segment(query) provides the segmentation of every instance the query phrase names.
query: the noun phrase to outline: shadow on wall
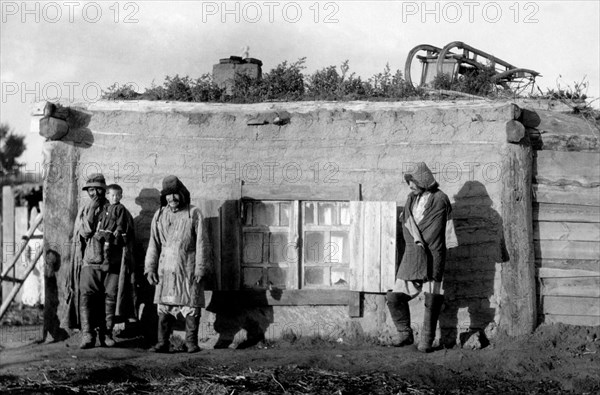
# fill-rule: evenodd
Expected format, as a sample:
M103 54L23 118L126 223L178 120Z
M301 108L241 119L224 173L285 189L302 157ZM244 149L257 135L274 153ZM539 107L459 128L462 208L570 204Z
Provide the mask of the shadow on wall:
M485 347L489 342L484 330L493 323L496 311L490 305L490 299L494 294L494 284L496 263L509 261L505 244L502 219L499 213L492 208L492 201L484 185L477 181L468 181L454 197L453 215L458 243L458 247L449 250L446 265L444 283L445 303L440 318L440 326L442 333L442 344L449 348L455 346L458 338L462 346L471 339L473 348ZM469 315L469 322L459 322L459 311L465 307Z
M90 148L94 143L94 138L92 133L88 126L91 120L91 114L83 111L79 111L73 108L69 108L66 120L69 126L69 133L60 139L62 141L80 148Z
M242 238L240 209L239 200L226 200L218 209L219 215L223 220L222 227L216 227L221 233L219 238L221 242L221 288L225 291L215 291L206 309L216 315L213 326L218 335L218 339L215 348L227 348L234 342L236 334L242 329L246 331L246 339L236 346L241 349L250 347L264 340L267 329L273 322L273 308L267 305L267 291L273 299L281 299L281 290L275 289L268 291L263 289L255 290L229 292L226 290L237 290L243 282L242 275L231 263L241 261L240 243Z
M160 192L154 188L143 188L135 199L135 203L141 207L139 214L134 219L135 231L136 239L135 243L136 283L138 290L137 295L138 299L135 304L145 341L149 344L155 344L157 340L157 329L158 321L156 308L153 302L154 291L155 287L149 284L143 274L145 254L149 243L151 223L154 214L160 207Z
M135 256L137 269L136 274L139 298L136 302L136 308L139 313L141 330L147 345L155 344L157 340L157 333L158 319L154 298L155 286L150 285L143 274L145 254L149 243L153 216L160 207L160 192L154 188L146 188L141 190L134 202L141 207L139 214L134 220L136 236ZM217 313L214 328L220 335L216 347L228 347L233 341L235 334L241 329L245 329L248 334L247 339L238 348L249 347L264 339L264 334L267 328L273 320L272 309L254 311L247 309L248 301L244 296L235 296L225 291L214 293L207 310ZM211 243L218 243L222 235L225 240L229 240L228 234L220 235L221 230L219 224L220 219L218 214L221 201L197 201L195 205L203 211L205 218L202 226L203 230L208 233ZM216 290L218 283L213 269L205 281L205 290ZM174 323L174 330L186 329L180 320ZM224 204L231 208L237 206L237 201L229 201ZM227 249L228 254L234 251L236 247ZM233 258L225 254L225 260ZM230 231L240 227L229 227ZM216 248L212 248L213 255ZM255 297L252 303L257 302ZM237 214L232 217L237 218Z
M215 313L216 317L214 324L214 329L219 335L218 339L214 347L215 349L228 348L234 341L235 335L242 329L246 331L246 339L236 346L237 349L243 349L254 346L260 342L265 340L265 334L268 328L274 322L273 308L270 306L266 306L267 302L266 292L270 292L272 297L276 299L280 298L281 294L281 290L275 289L271 291L241 292L236 292L218 291L214 292L210 303L206 310ZM263 305L266 307L251 307L251 305Z
M43 319L44 325L42 338L39 342L44 342L48 334L53 338L53 342L61 341L69 337L65 329L60 327L60 321L58 316L59 294L57 279L56 275L60 268L60 254L50 248L45 255L44 284L44 289L45 295Z

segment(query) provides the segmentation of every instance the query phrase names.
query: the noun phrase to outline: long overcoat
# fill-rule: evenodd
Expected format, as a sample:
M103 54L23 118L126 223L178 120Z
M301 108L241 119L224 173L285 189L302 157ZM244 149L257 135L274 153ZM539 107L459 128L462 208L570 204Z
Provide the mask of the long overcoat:
M168 206L162 207L155 213L151 225L151 234L145 260L145 273L153 272L158 274L159 282L155 289L154 302L158 304L197 307L204 307L204 281L195 281L194 277L203 277L210 268L210 248L206 221L200 209L191 205L172 213Z

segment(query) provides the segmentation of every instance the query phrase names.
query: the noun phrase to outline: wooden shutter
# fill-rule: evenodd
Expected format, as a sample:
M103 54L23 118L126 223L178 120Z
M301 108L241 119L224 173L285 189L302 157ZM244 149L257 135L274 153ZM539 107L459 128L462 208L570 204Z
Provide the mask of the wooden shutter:
M374 201L362 202L354 201L350 203L351 221L350 233L351 247L350 278L350 290L357 291L380 293L392 288L395 280L396 254L396 202L378 202Z
M221 290L221 225L220 208L223 203L221 200L198 200L191 203L195 205L200 209L204 217L204 224L202 224L202 230L208 233L212 251L212 269L205 285L206 290Z
M240 287L241 246L241 228L239 208L240 200L228 200L223 202L220 208L220 290L238 290Z

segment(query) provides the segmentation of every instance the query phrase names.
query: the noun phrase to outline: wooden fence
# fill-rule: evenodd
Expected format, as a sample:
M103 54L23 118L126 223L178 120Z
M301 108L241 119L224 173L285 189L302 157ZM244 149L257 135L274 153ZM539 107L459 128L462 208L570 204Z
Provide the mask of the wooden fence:
M598 130L592 125L575 117L566 118L557 114L546 114L541 116L544 122L534 133L538 140L534 161L534 242L538 282L540 322L600 326L600 152L598 148Z
M4 271L4 268L9 265L23 243L22 236L26 234L28 229L28 207L24 206L16 206L13 190L12 186L2 186L2 229L0 242L2 246L2 252L0 258L0 271ZM7 275L14 278L22 278L25 270L25 265L17 264ZM1 295L3 302L6 298L12 289L12 283L8 282L2 282L1 286L2 290ZM21 290L15 299L15 303L21 301Z

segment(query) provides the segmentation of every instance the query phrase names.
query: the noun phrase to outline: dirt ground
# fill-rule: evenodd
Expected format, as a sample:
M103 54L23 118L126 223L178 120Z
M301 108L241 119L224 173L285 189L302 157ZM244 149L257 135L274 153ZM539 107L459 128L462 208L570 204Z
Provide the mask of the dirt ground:
M119 338L117 348L78 349L80 334L73 334L67 341L36 343L43 333L40 325L0 326L0 394L126 394L135 393L158 394L241 394L245 393L344 394L519 394L600 393L600 328L553 325L542 326L532 335L519 339L496 338L485 350L471 350L458 348L441 350L428 354L419 353L414 346L402 348L389 347L369 339L340 339L336 341L308 338L262 343L247 349L204 349L196 354L177 352L169 354L154 354L147 351L141 337Z

